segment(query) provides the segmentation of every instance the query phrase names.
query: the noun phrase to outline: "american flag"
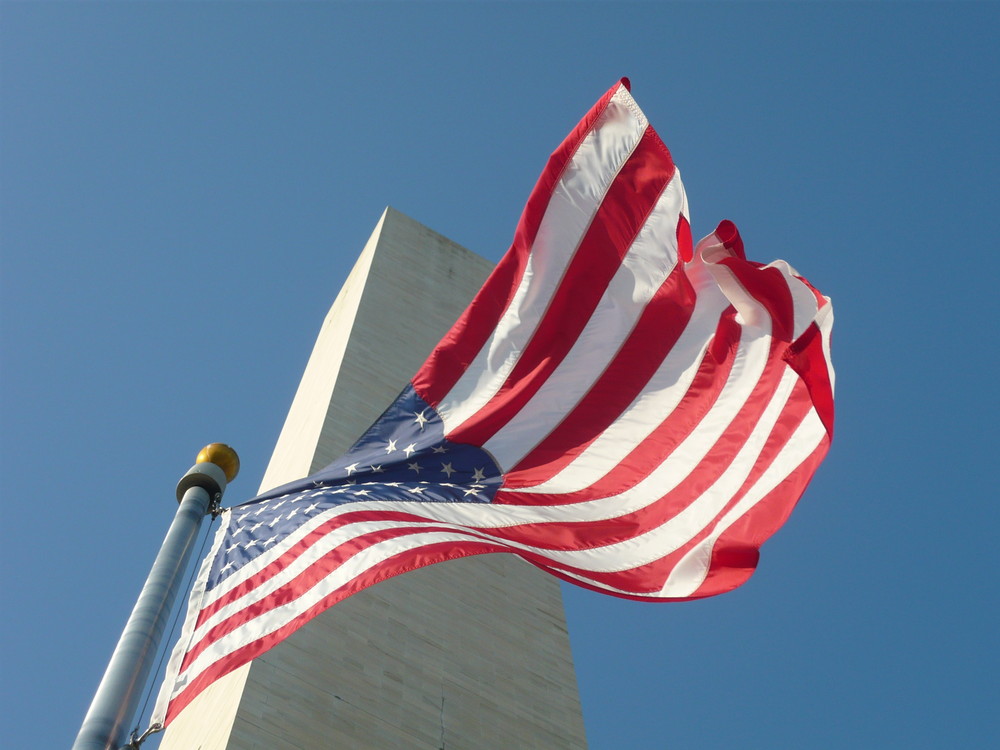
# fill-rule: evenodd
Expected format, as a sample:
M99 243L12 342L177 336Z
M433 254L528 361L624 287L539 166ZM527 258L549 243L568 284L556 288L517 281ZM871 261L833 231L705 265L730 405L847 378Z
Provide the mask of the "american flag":
M152 721L165 725L209 684L264 652L331 605L380 580L435 562L482 553L510 552L567 581L606 593L641 600L683 600L723 593L743 583L756 568L759 547L786 519L830 445L833 416L833 373L829 356L832 304L783 260L766 265L746 260L739 234L729 221L693 247L684 188L670 154L637 105L623 79L600 99L551 157L530 197L509 250L471 304L396 400L348 453L320 472L229 510L195 582L186 619Z

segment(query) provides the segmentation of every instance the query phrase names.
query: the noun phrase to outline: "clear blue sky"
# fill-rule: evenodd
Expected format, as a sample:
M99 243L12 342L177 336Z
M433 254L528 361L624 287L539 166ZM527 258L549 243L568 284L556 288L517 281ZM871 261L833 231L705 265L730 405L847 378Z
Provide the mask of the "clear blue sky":
M1000 496L996 488L998 213L998 103L1000 4L633 4L29 3L0 4L0 421L2 494L1 745L11 747L70 745L172 513L174 485L202 445L220 439L238 448L245 469L227 495L231 503L255 491L323 316L386 203L495 261L507 248L524 200L548 155L592 103L623 74L683 171L697 237L726 217L737 222L754 260L786 259L835 300L838 419L833 449L790 521L764 548L758 573L743 588L717 599L685 604L637 604L567 587L564 596L591 748L984 748L998 737L1000 603L996 559Z

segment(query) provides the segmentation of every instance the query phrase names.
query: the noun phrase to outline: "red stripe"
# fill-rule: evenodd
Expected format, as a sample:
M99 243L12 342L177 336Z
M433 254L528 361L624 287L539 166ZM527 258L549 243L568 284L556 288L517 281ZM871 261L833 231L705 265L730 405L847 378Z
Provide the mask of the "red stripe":
M747 580L756 568L759 547L780 528L794 509L817 468L829 450L829 438L824 438L812 454L789 475L786 479L759 502L745 515L722 534L714 546L709 571L705 581L691 598L703 598L732 590Z
M482 445L525 406L569 352L592 315L625 256L675 171L671 157L654 131L648 127L635 149L614 180L552 298L542 319L499 392L472 417L447 435L453 441Z
M199 612L195 625L199 627L213 615L220 610L256 589L287 568L314 545L330 534L350 524L368 522L391 522L429 524L441 524L424 516L397 510L380 510L364 509L354 510L345 508L343 512L331 517L315 528L256 573L249 576L211 602L203 606ZM437 525L434 530L455 531L453 527ZM417 530L428 530L428 526ZM241 575L238 570L233 576ZM383 532L369 532L377 535Z
M794 278L803 283L813 294L817 301L817 309L820 309L824 306L829 303L825 296L811 284L808 280L803 277L795 275Z
M496 496L494 503L547 505L571 503L610 495L628 489L646 476L686 438L714 405L725 384L734 363L741 332L740 326L735 320L735 310L729 307L722 315L712 340L687 391L670 415L657 427L616 466L588 488L577 493L562 494L516 493L510 499L505 491ZM594 435L572 455L554 461L546 469L546 480L563 468L598 437ZM520 475L512 475L505 479L504 490L507 480L520 482Z
M549 560L543 556L521 553L526 559L550 571L554 569L584 576L591 581L638 593L653 593L660 590L675 567L691 549L708 537L714 530L721 518L742 499L770 466L809 410L808 403L798 397L788 412L783 414L765 443L765 447L743 484L709 522L685 543L671 553L623 571L595 572ZM657 527L676 514L677 508L663 514L665 506L659 505L648 519L644 519L627 538ZM758 546L772 534L777 527L759 525L753 528L756 533L754 544ZM802 490L797 495L779 494L779 498L787 501L786 517ZM803 387L800 395L807 393ZM779 487L787 486L784 481ZM744 540L742 547L748 546ZM765 497L774 495L773 491Z
M328 535L350 524L366 522L438 523L424 516L395 510L352 510L345 507L344 511L331 517L318 525L280 555L257 572L241 581L216 599L202 607L195 622L195 627L199 627L220 610L258 588L290 566L303 554ZM237 571L232 575L239 576L241 572ZM449 526L445 530L454 530Z
M598 101L550 157L527 202L517 227L512 245L463 314L434 350L412 380L416 393L435 407L454 386L493 333L520 282L540 225L548 207L552 194L566 167L586 137L592 132L614 95L624 83L619 81Z
M771 336L785 342L790 342L795 325L794 310L794 302L784 274L780 269L773 267L766 267L735 257L721 259L718 263L728 268L746 292L765 308L771 319Z
M200 627L204 622L221 609L251 592L288 567L302 554L329 533L340 526L335 518L316 527L278 557L252 576L248 577L200 610L196 622L196 627ZM232 575L239 576L239 570Z
M687 407L702 408L702 414L713 405L732 365L731 356L738 340L739 328L730 321L729 336L724 336L717 330L710 349L710 356L703 361L695 380L673 414L617 468L591 488L598 493L609 494L631 486L648 473L650 458L657 462L667 455L680 440L686 437L701 418L687 422L687 429L679 429L674 414L684 414ZM594 423L594 427L571 414L567 420L575 429L561 432L559 427L553 434L553 443L562 453L561 457L554 449L546 454L548 438L505 477L504 488L514 489L534 486L554 476L574 459L602 433L613 420ZM735 258L723 261L740 283L770 314L772 329L772 350L768 356L769 362L779 356L775 341L787 341L794 327L794 305L788 285L778 269L765 267ZM829 378L822 355L821 341L817 337L818 349L814 346L802 354L784 355L794 369L810 367L819 374L816 388L821 407L829 411L832 427L832 392L829 385ZM578 495L514 496L502 492L494 502L545 504L554 504L580 501ZM620 483L628 466L634 469L625 485L612 485L612 479ZM715 369L713 360L728 363L724 369ZM613 393L610 382L604 385L607 393ZM824 376L828 398L824 401ZM630 397L634 398L634 391L626 390Z
M740 488L734 493L707 524L678 549L645 565L605 578L603 582L636 591L654 592L660 590L678 563L695 547L712 534L722 518L741 501L771 466L810 410L810 404L803 398L808 393L800 383L795 386L799 393L794 394L768 436L761 452ZM680 508L676 508L659 519L661 523L677 514ZM757 547L771 534L773 530L757 538ZM689 493L697 491L700 496L707 487L688 489ZM601 582L600 576L590 576ZM792 498L793 504L797 496Z
M680 214L676 230L676 235L679 259L686 263L692 261L693 257L693 242L690 225L686 217Z
M553 477L614 423L641 392L688 325L695 301L695 292L682 267L677 266L656 292L618 353L588 392L560 424L506 475L504 486L511 489L535 486ZM505 502L501 496L495 502Z
M212 602L202 607L196 622L196 628L200 626L215 613L259 587L294 563L299 557L328 535L349 524L371 521L428 522L424 517L397 511L348 510L331 517L316 527L259 571L245 579Z
M306 593L324 578L356 555L374 545L395 538L434 531L475 536L475 530L454 527L409 514L378 511L361 511L341 515L332 520L330 531L352 523L394 520L420 523L420 526L383 529L366 533L344 542L328 552L297 575L266 596L249 604L212 627L186 654L181 665L181 671L187 668L203 651L222 638L263 614L285 605ZM305 550L290 551L280 558L284 563L279 567L283 568ZM200 613L199 624L207 619L206 612L220 610L220 602L215 602ZM231 603L239 598L231 593L224 597L221 607ZM269 574L252 578L270 579L274 574L263 570ZM252 591L258 583L251 586Z
M216 680L242 666L268 650L334 604L364 589L389 578L438 562L481 554L509 551L505 548L481 542L470 541L461 543L447 542L424 546L418 549L405 551L381 561L378 565L355 578L294 618L281 628L219 659L192 681L184 690L171 700L167 710L164 725L168 725L195 697Z
M729 250L736 254L736 256L742 260L746 260L743 241L739 232L735 224L732 221L724 220L719 223L714 233L720 242Z
M834 409L833 388L830 376L830 371L823 345L822 334L818 326L813 322L799 338L788 347L784 358L808 386L811 397L818 414L826 429L829 436L833 437Z
M212 628L196 649L185 657L182 669L211 641L217 640L233 629L225 623L241 624L268 610L282 605L302 594L319 580L357 553L378 542L399 536L426 531L456 531L451 526L445 526L421 516L400 512L361 510L339 514L319 526L265 567L201 609L195 624L199 627L217 612L255 590L289 566L316 543L337 530L353 523L393 521L426 524L419 527L408 527L400 529L384 529L359 536L336 547L267 597L257 601Z
M734 421L734 427L726 432L713 447L706 459L672 490L642 509L607 520L525 525L486 530L491 536L545 549L573 550L593 548L624 541L661 526L686 508L709 489L731 465L736 456L745 444L761 415L768 398L765 393L758 398L751 398ZM720 516L742 496L772 462L776 453L787 441L811 407L806 397L807 391L801 383L796 383L800 396L790 400L769 435L744 484L720 512ZM704 531L693 540L697 541L708 532Z

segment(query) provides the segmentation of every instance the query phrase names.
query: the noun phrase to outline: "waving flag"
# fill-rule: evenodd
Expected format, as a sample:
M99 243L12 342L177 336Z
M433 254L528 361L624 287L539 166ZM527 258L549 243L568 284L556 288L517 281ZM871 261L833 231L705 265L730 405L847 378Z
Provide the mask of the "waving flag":
M765 265L746 260L736 227L726 221L693 248L685 194L675 163L621 81L597 103L550 158L525 208L510 249L468 308L392 405L346 455L318 473L230 509L196 581L181 639L173 654L153 722L166 724L208 684L266 651L332 604L381 580L440 560L505 551L573 583L622 597L645 600L693 599L728 591L744 582L756 567L759 546L785 521L828 448L833 422L833 373L829 356L832 304L782 260Z

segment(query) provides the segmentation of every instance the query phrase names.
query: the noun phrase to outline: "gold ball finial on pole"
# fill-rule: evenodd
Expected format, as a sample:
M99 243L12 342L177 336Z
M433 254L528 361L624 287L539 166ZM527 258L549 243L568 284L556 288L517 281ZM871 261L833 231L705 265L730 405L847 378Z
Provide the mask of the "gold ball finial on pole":
M204 447L199 453L196 459L196 464L205 463L212 463L224 471L227 482L232 482L239 472L240 462L238 455L232 447L222 443L213 443Z

